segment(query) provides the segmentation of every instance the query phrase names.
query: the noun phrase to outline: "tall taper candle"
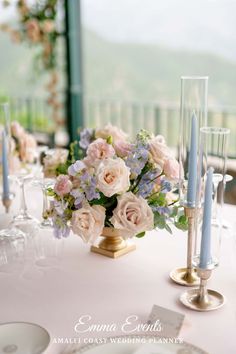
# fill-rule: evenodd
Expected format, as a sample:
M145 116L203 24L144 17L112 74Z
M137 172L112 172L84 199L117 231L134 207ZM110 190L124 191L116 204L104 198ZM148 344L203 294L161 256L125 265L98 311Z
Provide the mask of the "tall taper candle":
M208 170L207 175L204 202L204 209L203 218L202 233L201 244L200 257L199 268L204 269L208 267L206 266L210 263L211 259L211 226L212 206L213 184L213 172L214 170L211 166Z
M194 206L195 204L196 195L197 179L197 128L198 130L197 123L197 118L195 114L196 113L193 113L191 123L191 135L190 148L188 160L188 181L187 198L187 202L189 206Z
M10 195L9 187L8 174L9 176L8 161L8 147L5 130L3 130L2 133L2 172L3 188L3 192L2 199L9 199Z

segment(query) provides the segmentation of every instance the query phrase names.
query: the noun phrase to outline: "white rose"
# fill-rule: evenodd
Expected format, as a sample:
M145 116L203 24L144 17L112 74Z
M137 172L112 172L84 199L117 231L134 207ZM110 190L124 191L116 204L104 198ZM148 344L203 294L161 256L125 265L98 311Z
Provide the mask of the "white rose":
M117 198L118 202L117 207L114 209L112 218L110 220L115 229L120 229L127 232L127 237L132 237L142 232L154 229L154 218L153 213L150 207L145 199L140 196L138 197L131 192L128 192Z
M97 205L91 206L86 202L80 209L73 212L71 222L71 228L74 233L82 238L84 242L94 243L97 238L101 235L104 226L105 218L105 208Z
M113 139L114 144L115 143L118 141L123 141L127 139L127 134L123 131L117 127L110 124L110 123L105 126L105 127L100 129L96 129L95 133L95 137L98 138L102 138L106 140L110 135Z
M124 161L120 158L115 159L109 158L100 163L97 170L97 187L105 196L110 197L115 194L120 194L125 192L129 189L130 183L129 177L130 175L130 169L126 166Z

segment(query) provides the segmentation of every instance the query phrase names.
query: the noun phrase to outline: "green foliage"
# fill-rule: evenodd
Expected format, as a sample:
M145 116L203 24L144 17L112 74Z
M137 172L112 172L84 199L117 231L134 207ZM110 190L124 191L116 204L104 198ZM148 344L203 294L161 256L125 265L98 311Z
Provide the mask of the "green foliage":
M179 229L183 231L187 231L188 229L188 220L186 216L184 215L180 215L178 219L175 221L174 225Z
M145 232L146 231L142 232L136 235L137 238L141 238L145 236Z

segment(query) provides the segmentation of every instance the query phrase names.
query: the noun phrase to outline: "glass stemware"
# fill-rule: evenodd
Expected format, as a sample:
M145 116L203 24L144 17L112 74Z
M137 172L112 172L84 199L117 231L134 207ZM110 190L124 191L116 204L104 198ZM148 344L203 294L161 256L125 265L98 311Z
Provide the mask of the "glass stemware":
M18 184L20 189L20 207L18 213L13 218L11 225L18 228L22 229L22 227L31 232L32 231L30 227L31 224L31 227L35 228L38 223L37 219L36 219L28 213L28 210L26 202L25 193L25 183L33 179L34 175L34 166L27 165L23 165L22 168L13 175L10 175L10 179L11 179L15 180Z
M219 265L220 259L220 252L222 233L223 220L222 219L222 209L224 202L224 192L226 183L231 179L231 176L226 175L226 168L227 152L229 133L230 133L229 129L213 127L202 127L200 130L200 145L201 149L200 153L201 159L199 159L198 172L197 206L198 205L204 206L204 193L206 182L206 176L207 172L210 167L214 169L212 182L213 184L212 203L211 226L211 250L212 264L215 267ZM197 217L195 221L195 232L196 236L194 248L194 261L193 259L194 266L197 266L199 261L202 221L202 207L198 211Z
M5 229L0 231L0 273L11 273L20 272L23 266L24 258L24 254L26 246L26 236L21 230L17 229Z
M37 178L33 185L40 186L43 196L43 207L42 216L43 220L40 222L39 227L42 228L52 228L53 224L51 219L48 214L48 211L50 207L49 203L48 196L47 192L48 188L52 188L53 187L55 183L54 179L50 178L45 178L41 177L43 178Z

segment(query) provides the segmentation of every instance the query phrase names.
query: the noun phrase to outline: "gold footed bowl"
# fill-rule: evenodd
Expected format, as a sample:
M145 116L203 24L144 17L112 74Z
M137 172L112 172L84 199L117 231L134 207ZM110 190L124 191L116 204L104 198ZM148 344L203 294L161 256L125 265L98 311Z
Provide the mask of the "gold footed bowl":
M130 245L125 239L125 233L124 231L109 227L105 227L104 226L103 231L101 236L103 237L102 241L96 246L91 246L91 252L97 253L111 258L117 258L126 254L136 249L136 245L132 244Z

